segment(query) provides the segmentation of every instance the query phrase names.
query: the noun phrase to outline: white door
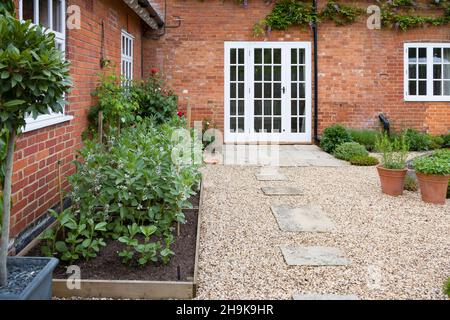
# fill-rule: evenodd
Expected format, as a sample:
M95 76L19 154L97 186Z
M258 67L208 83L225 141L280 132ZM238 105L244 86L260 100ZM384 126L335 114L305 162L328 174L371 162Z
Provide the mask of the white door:
M225 143L263 142L267 141L283 143L311 143L311 53L310 42L225 42L225 98L224 135Z

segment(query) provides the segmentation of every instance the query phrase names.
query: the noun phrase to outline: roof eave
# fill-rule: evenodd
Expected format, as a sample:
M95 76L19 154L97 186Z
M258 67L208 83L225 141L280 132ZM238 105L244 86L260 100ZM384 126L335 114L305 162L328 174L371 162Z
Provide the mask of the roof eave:
M156 11L148 0L122 0L153 30L157 30L164 25L164 21L157 11Z

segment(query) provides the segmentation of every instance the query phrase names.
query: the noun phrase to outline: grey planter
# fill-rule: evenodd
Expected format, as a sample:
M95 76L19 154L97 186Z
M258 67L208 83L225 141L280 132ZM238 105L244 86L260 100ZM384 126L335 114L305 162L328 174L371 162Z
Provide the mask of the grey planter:
M53 271L59 262L57 258L28 257L8 257L8 266L14 266L19 267L29 265L35 265L42 266L42 269L33 279L21 293L17 295L8 294L0 294L0 300L50 300L52 297L52 277Z

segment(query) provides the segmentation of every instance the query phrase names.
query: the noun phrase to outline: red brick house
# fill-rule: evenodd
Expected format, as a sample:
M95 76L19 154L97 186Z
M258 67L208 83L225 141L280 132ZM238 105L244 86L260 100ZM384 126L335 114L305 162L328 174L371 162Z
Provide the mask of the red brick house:
M209 120L218 128L223 130L225 142L255 142L269 140L291 143L312 143L314 128L314 79L312 35L310 28L292 28L286 31L272 31L264 37L255 38L252 29L254 24L270 12L271 7L262 0L251 0L246 8L233 1L166 0L151 1L143 0L16 0L19 17L45 24L57 33L57 43L72 63L71 70L74 86L64 114L46 116L29 122L17 145L14 164L12 236L17 238L15 247L20 249L22 239L44 221L42 215L59 201L58 167L63 179L75 170L71 163L81 145L81 133L87 128L87 114L94 101L91 94L98 82L98 73L102 71L102 61L110 61L119 73L129 78L146 77L152 67L159 68L180 98L180 107L183 112L189 100L194 120ZM436 134L448 134L450 127L450 29L446 27L432 27L402 31L392 29L368 30L365 17L350 26L338 26L327 21L318 26L318 93L317 132L336 122L357 128L379 127L378 115L383 112L391 121L394 128L410 127ZM63 21L67 7L69 16L80 9L81 29L69 29ZM437 65L444 70L436 77L432 72ZM327 2L319 0L319 8ZM363 8L369 3L361 2Z

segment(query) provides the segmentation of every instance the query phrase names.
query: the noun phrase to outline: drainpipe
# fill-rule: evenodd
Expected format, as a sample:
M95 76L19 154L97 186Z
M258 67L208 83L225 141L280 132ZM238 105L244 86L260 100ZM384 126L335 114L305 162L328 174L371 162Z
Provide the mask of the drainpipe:
M313 0L313 5L314 19L312 25L313 32L314 60L314 142L317 143L319 142L318 133L318 65L317 52L318 44L317 21L317 0Z

